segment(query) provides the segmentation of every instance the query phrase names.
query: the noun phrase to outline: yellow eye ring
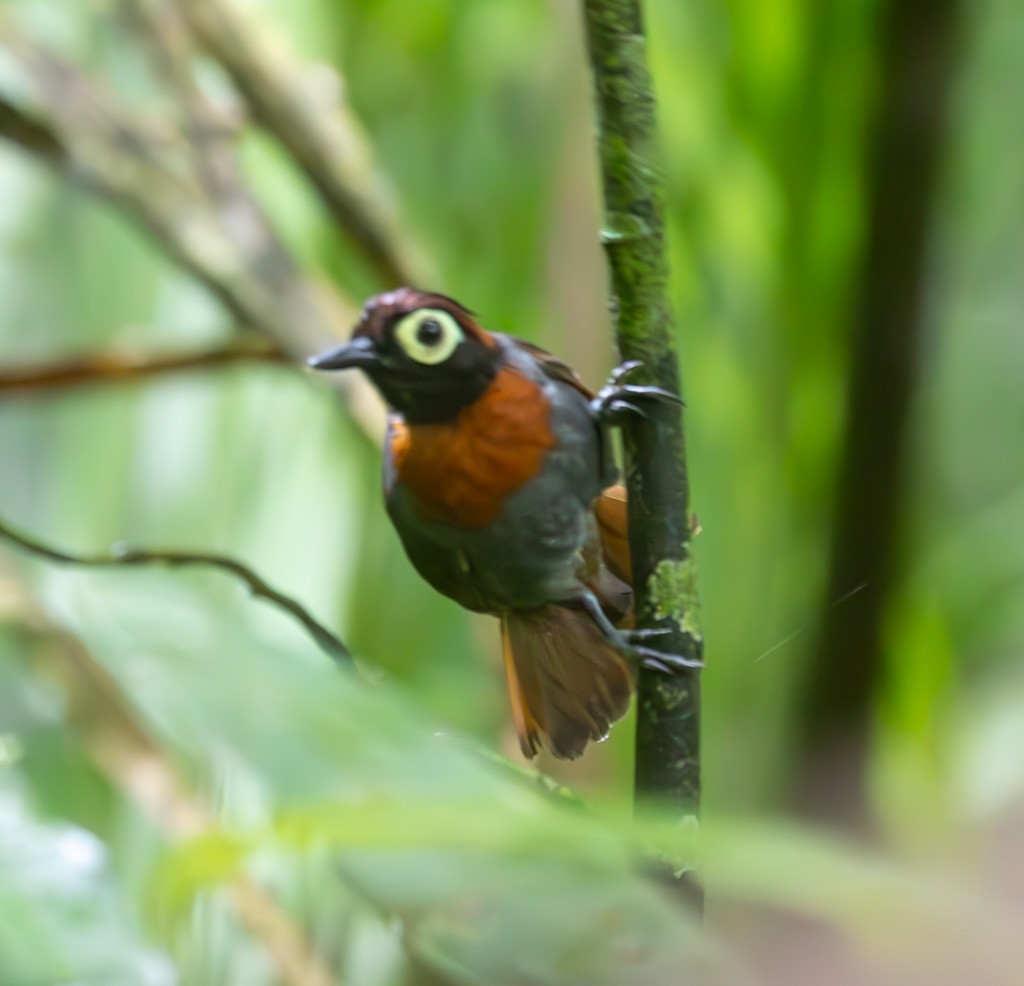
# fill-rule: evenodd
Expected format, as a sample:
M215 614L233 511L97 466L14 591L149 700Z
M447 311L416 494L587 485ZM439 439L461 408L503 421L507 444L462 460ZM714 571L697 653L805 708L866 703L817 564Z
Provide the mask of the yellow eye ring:
M439 309L423 308L404 316L394 329L394 337L405 353L412 359L422 364L435 365L446 361L464 338L464 332L451 314Z

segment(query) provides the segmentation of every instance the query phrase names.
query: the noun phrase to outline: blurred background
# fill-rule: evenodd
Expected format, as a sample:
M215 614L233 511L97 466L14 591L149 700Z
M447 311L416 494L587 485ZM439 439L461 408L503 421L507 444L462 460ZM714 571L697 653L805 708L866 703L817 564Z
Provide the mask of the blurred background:
M703 768L708 929L698 938L684 906L631 865L651 838L680 853L679 833L630 829L631 722L572 766L542 759L543 784L517 763L493 621L468 615L417 579L386 519L379 491L380 407L354 380L343 391L301 369L301 358L346 336L364 297L407 280L457 296L491 328L526 337L562 355L596 386L612 364L588 71L577 3L504 0L6 0L0 21L0 520L63 551L95 555L117 544L222 553L243 561L341 635L368 675L340 674L297 626L221 572L151 568L88 570L31 559L0 538L0 984L596 983L1018 983L1024 980L1024 273L1024 7L1012 0L648 1L645 6L667 181L673 300L678 319L706 649Z

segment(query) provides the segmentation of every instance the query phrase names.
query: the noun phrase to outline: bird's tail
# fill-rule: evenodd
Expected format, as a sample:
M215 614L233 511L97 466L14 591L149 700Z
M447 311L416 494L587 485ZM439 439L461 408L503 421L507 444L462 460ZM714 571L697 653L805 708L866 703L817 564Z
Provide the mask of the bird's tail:
M602 632L584 611L553 604L539 609L506 613L501 617L503 650L514 723L524 755L532 758L543 745L559 759L573 759L582 754L588 742L605 738L611 725L627 712L634 684L631 666L610 644Z

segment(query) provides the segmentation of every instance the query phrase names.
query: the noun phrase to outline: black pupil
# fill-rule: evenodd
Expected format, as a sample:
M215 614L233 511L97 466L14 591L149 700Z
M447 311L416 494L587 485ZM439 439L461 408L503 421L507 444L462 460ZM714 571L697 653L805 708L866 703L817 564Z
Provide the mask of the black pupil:
M431 346L439 342L443 334L443 329L439 321L432 318L428 318L423 320L419 325L416 334L417 341L422 345Z

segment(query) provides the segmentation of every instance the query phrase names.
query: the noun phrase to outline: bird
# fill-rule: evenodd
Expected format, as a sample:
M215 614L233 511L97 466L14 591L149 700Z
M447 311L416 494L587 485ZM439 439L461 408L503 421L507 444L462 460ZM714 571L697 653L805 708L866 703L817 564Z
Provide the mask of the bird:
M598 393L591 392L565 362L529 342L479 326L474 313L447 295L402 287L368 299L349 342L308 359L310 366L323 372L356 368L366 373L389 410L383 457L383 489L387 512L414 568L435 589L470 610L498 616L512 717L522 752L529 759L545 748L558 759L574 759L628 712L639 663L665 671L690 661L648 648L643 641L654 632L631 630L632 598L625 489L618 483L609 430L652 400L679 401L668 390L623 382L640 364L624 363Z

